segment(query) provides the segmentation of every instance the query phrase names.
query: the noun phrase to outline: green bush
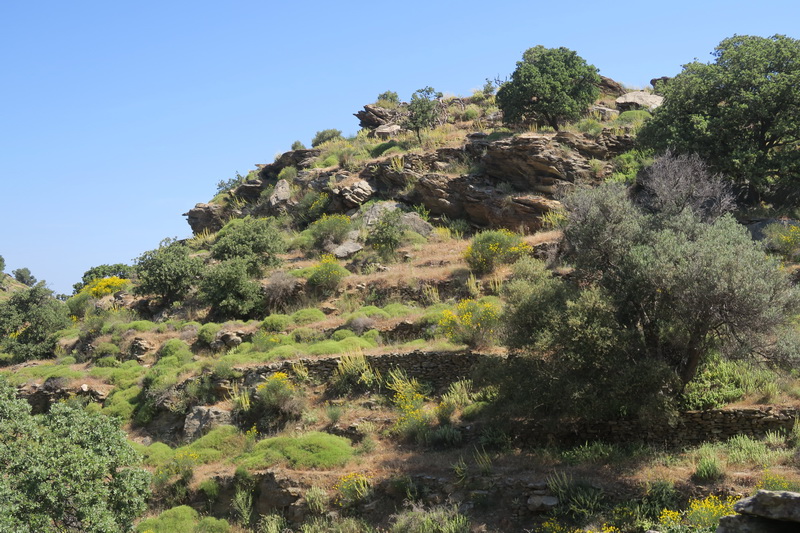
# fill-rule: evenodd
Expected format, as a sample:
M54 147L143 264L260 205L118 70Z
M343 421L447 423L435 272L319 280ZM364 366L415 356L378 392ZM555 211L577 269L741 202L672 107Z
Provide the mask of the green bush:
M304 150L307 148L306 147L301 141L297 140L293 142L291 146L291 150L295 151L296 150Z
M208 517L201 518L198 512L189 506L180 506L165 511L156 517L144 520L137 525L136 531L140 533L226 533L230 531L230 524L225 520Z
M175 357L179 360L185 361L192 359L192 354L186 342L180 339L173 338L164 342L159 351L159 358Z
M319 432L311 432L295 437L282 436L264 439L255 444L252 452L243 454L238 461L240 465L250 469L262 469L281 462L286 462L290 467L300 469L327 469L344 466L352 457L354 452L348 439L341 437Z
M283 168L278 174L277 178L280 180L285 180L290 183L294 181L297 176L298 172L296 168L292 166L288 166Z
M120 352L120 348L115 344L111 342L102 342L97 345L94 350L94 354L99 357L106 356L117 356Z
M95 361L95 366L102 367L110 367L112 368L121 366L121 362L113 356L106 356L102 357Z
M308 229L312 237L312 243L316 251L320 251L331 245L342 243L352 228L352 222L349 216L341 214L328 215L326 214L311 224Z
M210 347L215 340L218 333L222 328L222 325L212 322L208 322L210 323L203 324L198 331L197 337L199 342L205 345Z
M486 348L494 342L499 333L501 309L495 298L484 298L478 301L470 299L460 301L457 305L455 311L445 310L439 322L438 326L448 339L455 343L464 343L473 348Z
M296 212L298 217L307 224L312 222L320 218L327 208L330 202L330 198L328 194L324 192L318 192L312 190L304 194L297 204Z
M316 147L327 142L334 140L342 139L342 132L337 129L326 129L321 131L317 131L314 136L311 143L312 147Z
M312 268L307 279L309 285L319 294L324 296L332 294L339 286L341 282L349 273L345 268L341 266L333 255L325 254L318 264Z
M285 331L288 327L294 323L293 318L284 314L273 314L268 316L262 321L261 326L265 331L279 333Z
M401 222L402 212L397 209L385 211L374 226L370 230L366 243L371 246L385 259L389 259L394 257L395 250L400 246L406 226Z
M250 263L245 258L235 258L223 262L210 269L200 285L200 298L212 307L212 314L222 318L241 318L253 316L263 305L263 297L260 284L250 279Z
M297 311L290 316L292 322L298 325L305 325L316 322L321 321L325 319L325 314L320 310L316 308L305 308Z
M283 235L275 219L269 218L253 218L248 216L244 218L235 218L228 222L218 233L217 240L211 249L212 257L223 261L236 258L247 259L250 274L257 274L262 267L273 267L279 265L282 261L279 255L286 250L286 243Z
M479 274L491 273L499 264L512 262L529 252L529 246L523 242L520 236L505 229L482 231L475 236L465 252L465 259L470 269Z
M195 281L202 271L203 267L202 261L195 257L190 257L190 251L188 247L175 240L166 239L160 243L158 249L145 252L136 261L136 266L139 282L134 288L134 293L143 295L152 294L159 296L166 305L184 298Z
M343 339L355 336L354 332L347 329L341 329L334 332L331 337L332 340L337 341L343 340Z
M417 508L408 509L392 517L391 533L469 533L471 529L470 519L459 513L457 506L449 507L433 507L428 510Z

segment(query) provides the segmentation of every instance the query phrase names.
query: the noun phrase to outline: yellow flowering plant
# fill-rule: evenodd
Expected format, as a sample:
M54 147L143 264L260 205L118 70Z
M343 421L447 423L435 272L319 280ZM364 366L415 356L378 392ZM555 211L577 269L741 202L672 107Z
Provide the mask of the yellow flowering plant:
M489 346L496 337L499 331L501 309L500 305L489 299L477 300L467 299L459 302L454 310L445 310L438 324L439 330L453 342L466 344L472 348L483 348Z
M491 273L499 264L510 263L531 252L531 247L522 241L521 236L506 229L479 232L473 239L472 242L467 248L464 254L465 260L472 271L479 274Z

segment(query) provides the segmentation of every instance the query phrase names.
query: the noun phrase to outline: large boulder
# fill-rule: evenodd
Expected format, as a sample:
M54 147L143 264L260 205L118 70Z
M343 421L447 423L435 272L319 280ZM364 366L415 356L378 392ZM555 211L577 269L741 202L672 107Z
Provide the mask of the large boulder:
M215 232L222 228L224 224L224 207L217 204L197 203L192 209L182 215L187 217L187 221L191 228L194 234L199 234L205 231Z
M395 109L389 109L372 104L364 105L364 109L354 114L359 120L360 128L376 129L384 125L396 123L403 114Z
M232 424L233 420L231 411L211 406L194 406L187 415L184 422L184 438L188 443L200 437L215 427L222 425L227 425Z
M603 94L607 94L615 96L621 96L626 93L625 88L618 82L610 78L604 76L600 76L600 81L599 88Z
M633 91L625 94L617 98L615 102L618 109L621 111L640 109L651 111L660 106L663 102L664 97L644 91Z
M759 490L755 495L742 499L734 505L734 510L739 514L723 517L720 521L716 533L786 533L800 531L800 493L785 491L771 491Z

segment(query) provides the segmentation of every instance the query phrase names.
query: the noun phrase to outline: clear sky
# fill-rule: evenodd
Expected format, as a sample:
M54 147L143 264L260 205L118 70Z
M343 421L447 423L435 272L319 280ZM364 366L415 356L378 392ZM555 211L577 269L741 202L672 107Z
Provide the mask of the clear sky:
M57 292L69 293L86 269L102 263L129 262L167 237L189 237L190 231L182 213L213 196L217 182L269 162L298 139L309 145L315 131L333 127L353 135L359 128L353 113L385 90L394 90L406 101L414 90L429 85L444 93L468 95L488 78L509 76L524 50L536 45L569 47L600 69L600 73L631 86L645 87L651 78L679 73L682 64L697 59L710 62L713 49L722 39L737 34L768 36L779 33L800 39L800 3L796 0L754 1L680 0L666 2L528 1L239 1L177 0L103 1L2 0L0 10L0 253L6 260L6 272L25 266Z

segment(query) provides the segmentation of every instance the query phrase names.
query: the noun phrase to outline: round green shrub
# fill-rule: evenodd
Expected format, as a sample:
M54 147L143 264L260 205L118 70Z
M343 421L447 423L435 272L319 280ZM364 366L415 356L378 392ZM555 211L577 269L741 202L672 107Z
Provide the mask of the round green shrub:
M513 262L521 256L529 252L529 246L523 242L519 235L505 229L484 231L477 234L465 252L465 259L470 269L479 274L492 272L498 264Z
M325 314L320 310L316 308L305 308L297 311L291 315L291 320L298 325L305 325L316 322L321 321L325 319Z
M287 330L287 327L294 323L293 318L284 314L274 314L267 316L262 322L260 327L266 331L279 333Z
M342 340L346 338L355 336L355 333L347 329L341 329L334 332L331 337L333 341L338 341Z
M197 335L198 341L207 346L211 346L211 344L215 341L217 333L221 330L221 325L213 322L209 322L201 326L199 330Z

